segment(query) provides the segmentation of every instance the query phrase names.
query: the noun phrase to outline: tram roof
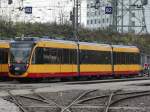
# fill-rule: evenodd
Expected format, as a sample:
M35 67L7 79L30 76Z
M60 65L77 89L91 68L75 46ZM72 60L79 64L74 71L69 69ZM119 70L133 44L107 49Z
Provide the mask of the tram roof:
M113 49L113 51L120 52L132 52L139 53L140 51L138 47L134 46L120 45L112 45Z
M126 45L112 45L112 47L117 48L138 48L136 46Z
M128 51L129 48L131 51L132 52L139 52L139 50L136 46L124 45L115 45L105 44L90 42L80 42L78 43L82 46L93 46L98 47L98 46L102 47L106 47L109 48L113 47L114 49L115 50L119 52L124 52ZM38 43L48 42L64 44L76 45L77 44L76 41L65 40L61 39L63 40L59 39L54 39L46 38L42 38L32 37L34 38L30 37L25 37L27 38L23 38L23 40L15 40L11 42L19 42L17 41L21 42L25 42Z
M77 44L77 42L75 41L66 40L62 40L48 39L42 39L36 42L44 41L47 42L50 42L48 41L59 43L63 43L66 44L64 43L73 44ZM108 44L103 44L90 42L79 42L80 45L96 45L107 46L111 46Z
M11 41L4 40L0 40L0 48L9 48L9 42Z
M102 46L110 47L111 46L115 48L138 48L136 46L126 45L116 45L104 44L100 43L88 42L79 42L80 45L89 45ZM77 43L75 41L63 40L47 39L42 39L38 41L35 42L46 41L47 42L51 41L52 42L62 43L66 44L64 43L75 44Z

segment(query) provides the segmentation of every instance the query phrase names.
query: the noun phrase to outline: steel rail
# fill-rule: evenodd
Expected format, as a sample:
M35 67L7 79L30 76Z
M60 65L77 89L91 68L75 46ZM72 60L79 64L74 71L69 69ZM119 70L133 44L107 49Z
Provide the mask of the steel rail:
M91 97L81 100L78 101L77 104L80 104L91 100L103 98L110 96L108 95L100 95L102 96L97 96ZM146 92L150 92L150 91L136 91L138 92L133 92L119 93L114 94L117 95L126 95L133 94L137 94L145 92L148 93Z
M90 93L97 91L98 90L90 90L85 92L84 92L78 97L74 100L73 101L72 103L71 103L66 107L62 110L60 111L63 112L67 109L71 107L73 105L80 99Z
M56 106L62 110L63 109L65 108L54 101L52 100L46 100L48 99L43 96L35 92L34 93L35 95L44 100L44 102L48 103L46 104L52 104L49 102L51 102L56 105ZM72 112L68 109L67 110L68 112Z
M78 104L88 101L99 98L109 97L108 104L107 102L107 107L106 107L104 112L108 112L108 111L111 107L113 105L121 101L128 99L139 97L143 96L150 95L150 91L141 91L131 92L121 93L117 93L117 92L122 90L117 90L108 95L97 96L93 97L80 100L82 98L86 95L92 92L96 91L98 90L91 90L84 92L78 97L74 100L69 105L65 107L58 104L55 101L51 100L46 100L48 99L43 96L37 93L34 94L36 95L41 98L39 99L40 98L36 98L28 96L19 95L17 96L21 97L34 100L42 102L48 104L54 103L55 105L61 109L61 112L64 112L65 110L69 112L72 112L69 109L72 105L77 104ZM10 91L8 91L9 97L10 95L11 101L10 99L8 100L16 104L21 110L21 111L26 112L28 111L22 106L22 105L15 97ZM128 97L117 99L119 100L112 101L112 97L114 96L118 96L116 95L129 95L131 96L126 96ZM134 94L136 95L133 95Z
M65 84L88 84L101 83L106 83L119 82L124 82L131 81L144 80L150 80L150 77L140 77L136 78L132 78L118 79L110 79L102 80L98 80L84 81L80 81L66 82L62 82Z
M15 97L10 91L7 91L9 95L12 100L9 100L14 103L20 108L22 112L29 112L25 109L24 108L22 105Z
M109 99L105 109L104 108L104 112L108 112L111 101L114 94L114 92L112 92L109 97Z
M110 94L105 110L104 108L104 112L108 112L109 111L109 107L110 107L113 96L115 96L116 93L122 90L119 90L121 89L114 91Z
M133 98L145 96L150 95L150 91L148 92L145 93L145 92L131 96L126 96L128 97L117 99L119 100L113 101L110 105L110 106L115 104L121 101L128 99L132 99Z

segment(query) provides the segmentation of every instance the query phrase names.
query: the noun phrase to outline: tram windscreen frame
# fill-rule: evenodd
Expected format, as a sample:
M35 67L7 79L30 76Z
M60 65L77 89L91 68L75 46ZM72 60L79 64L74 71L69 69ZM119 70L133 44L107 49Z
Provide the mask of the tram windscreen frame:
M11 43L10 47L11 45L10 52L10 63L13 64L11 63L16 64L16 63L19 64L29 64L29 61L32 49L34 44L32 43Z

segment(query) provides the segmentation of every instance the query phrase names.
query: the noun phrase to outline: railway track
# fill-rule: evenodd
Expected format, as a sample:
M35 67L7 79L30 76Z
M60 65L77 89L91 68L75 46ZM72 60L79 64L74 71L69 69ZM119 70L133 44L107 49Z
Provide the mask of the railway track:
M149 82L148 84L148 80L150 80L150 78L148 77L143 78L139 77L141 78L136 78L120 79L115 79L99 80L83 81L77 81L61 82L49 82L51 83L46 82L30 83L21 83L17 81L8 81L4 83L5 82L0 83L0 89L2 90L6 89L19 90L28 89L30 90L38 88L48 88L57 86L57 87L61 86L70 85L77 85L75 84L79 85L78 84L82 85L83 83L83 85L86 84L97 84L106 83L110 84L108 83L123 82L130 82L132 83L131 81L133 81L133 86L134 85L138 85L138 83L136 84L135 84L137 80L138 81L144 81L144 80L146 81L147 79L147 82L144 83L144 82L141 82L142 84L143 83L143 87L145 83L145 85L147 84L148 86ZM139 84L140 86L140 82L139 82Z
M131 78L117 79L105 79L107 80L103 79L101 80L97 80L83 81L74 81L64 82L64 84L89 84L102 83L106 83L119 82L133 81L147 80L150 80L150 77L140 77L136 78Z
M133 81L146 80L150 80L150 77L137 77L135 78L128 78L114 79L113 78L107 79L92 80L85 80L71 81L67 80L69 81L52 80L41 81L33 82L32 84L32 81L28 82L22 81L24 82L16 81L18 80L4 81L0 81L0 85L2 85L9 84L7 85L11 84L9 85L14 84L30 85L35 84L33 85L41 83L44 84L56 84L54 83L61 84L88 84L101 83L105 83L118 82Z
M22 112L31 112L30 109L34 112L32 109L35 108L44 108L48 110L50 109L48 108L56 108L57 110L57 112L77 112L74 110L79 109L99 109L103 112L108 112L111 110L119 110L125 108L123 109L130 110L143 110L143 108L134 106L135 107L125 106L117 106L120 102L124 102L124 101L133 99L134 100L140 97L146 96L150 96L150 91L137 91L127 92L120 90L111 91L105 94L91 97L90 94L94 94L95 92L99 92L99 90L91 90L80 92L79 95L75 96L77 97L71 101L70 102L69 104L65 105L63 105L64 99L63 102L59 102L59 103L54 100L48 98L41 94L37 93L33 90L32 92L33 92L32 96L28 96L22 95L15 96L9 91L8 90L9 96L10 97L6 98L6 99L14 103L19 107ZM25 105L19 101L22 99L27 99L31 101L31 102L34 101L40 102L43 104L33 105ZM104 100L102 104L89 104L88 102L96 100L101 100L105 98L107 100ZM44 105L45 104L47 105Z

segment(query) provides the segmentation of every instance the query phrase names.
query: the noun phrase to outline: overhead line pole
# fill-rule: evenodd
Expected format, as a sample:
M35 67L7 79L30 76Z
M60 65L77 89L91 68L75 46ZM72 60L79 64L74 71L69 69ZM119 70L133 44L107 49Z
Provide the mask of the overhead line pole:
M77 46L77 55L76 53L77 57L77 75L80 76L80 50L79 46L80 48L79 43L78 29L78 10L79 0L74 0L74 9L75 9L74 13L74 17L73 26L74 26L73 31L74 38L76 42Z

